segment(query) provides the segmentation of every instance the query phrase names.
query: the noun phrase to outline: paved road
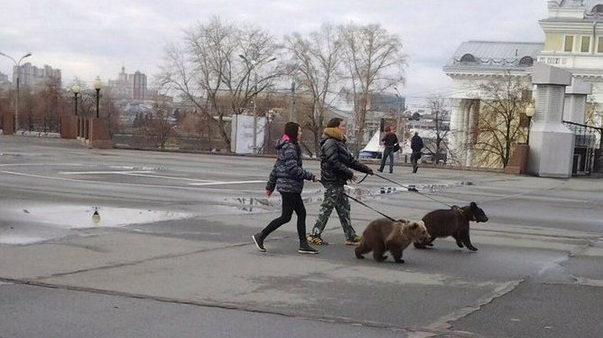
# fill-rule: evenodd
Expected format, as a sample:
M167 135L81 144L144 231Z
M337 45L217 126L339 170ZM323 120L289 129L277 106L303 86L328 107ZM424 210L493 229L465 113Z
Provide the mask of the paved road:
M87 149L75 141L4 136L0 138L0 281L0 337L298 337L315 336L356 337L602 337L603 271L600 264L603 253L603 180L590 178L552 179L479 172L421 168L414 176L407 167L396 167L394 175L383 175L400 184L418 186L419 194L374 176L350 189L372 207L394 217L419 218L429 210L476 201L487 211L490 221L472 227L472 242L480 249L476 254L456 247L452 240L437 240L433 250L406 249L406 264L376 263L371 259L355 260L351 247L345 246L337 218L333 216L323 237L332 243L315 256L302 256L296 253L296 236L293 224L284 226L266 241L267 253L258 252L248 238L278 214L278 198L265 199L262 195L265 179L274 159L231 156ZM316 218L322 191L318 184L308 184L304 193L308 211L308 228ZM353 223L359 233L377 215L374 211L353 203ZM317 173L318 162L307 160L306 167ZM95 209L100 213L101 222L95 225L91 216Z

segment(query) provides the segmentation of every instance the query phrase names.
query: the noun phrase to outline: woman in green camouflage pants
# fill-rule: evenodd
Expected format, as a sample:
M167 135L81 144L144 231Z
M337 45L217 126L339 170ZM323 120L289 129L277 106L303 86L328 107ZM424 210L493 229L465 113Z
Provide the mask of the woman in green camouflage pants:
M351 224L350 207L349 201L344 189L344 186L348 180L355 181L356 177L351 169L372 175L373 170L353 158L346 146L345 129L345 125L342 119L338 118L334 118L329 121L323 133L323 138L321 142L321 181L325 187L324 199L320 208L319 215L310 235L308 236L308 240L311 244L320 245L324 245L329 244L320 238L331 213L334 207L338 214L345 237L345 243L351 245L357 245L360 241L360 237L356 235L355 231Z

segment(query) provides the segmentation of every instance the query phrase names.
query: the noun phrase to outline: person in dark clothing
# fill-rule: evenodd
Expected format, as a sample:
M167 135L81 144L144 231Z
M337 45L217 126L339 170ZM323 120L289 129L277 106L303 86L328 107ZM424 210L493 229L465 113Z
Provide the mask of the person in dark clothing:
M390 126L385 127L385 134L381 141L384 145L384 149L381 161L380 169L379 167L378 171L382 173L387 159L389 159L389 173L393 173L394 155L395 151L394 148L397 143L398 145L398 139L395 133L392 131Z
M418 169L418 160L422 157L422 153L421 151L424 146L422 138L418 135L418 132L415 132L413 137L411 139L411 151L412 149L411 158L411 162L413 166L413 173L416 173Z
M323 132L323 138L320 143L321 145L320 155L321 161L321 181L326 189L324 194L324 198L320 208L319 215L308 239L311 244L320 245L324 245L329 244L320 238L325 226L334 207L336 209L346 239L345 243L349 245L358 245L360 241L360 237L356 235L355 231L351 224L350 207L349 201L344 189L344 186L348 180L354 182L357 178L351 169L372 175L373 173L372 169L354 159L346 146L345 129L345 124L341 118L333 118L328 123Z
M285 132L281 139L277 140L277 158L269 177L266 187L265 194L269 197L276 187L282 198L282 209L281 216L273 220L260 232L252 236L252 238L256 246L260 251L265 252L264 241L268 235L284 224L290 222L294 210L297 216L297 231L300 243L298 252L305 254L318 254L317 250L311 247L308 243L306 235L306 210L301 196L304 180L317 181L315 175L310 172L305 170L302 166L301 151L298 143L302 134L301 127L296 122L288 122L285 126Z

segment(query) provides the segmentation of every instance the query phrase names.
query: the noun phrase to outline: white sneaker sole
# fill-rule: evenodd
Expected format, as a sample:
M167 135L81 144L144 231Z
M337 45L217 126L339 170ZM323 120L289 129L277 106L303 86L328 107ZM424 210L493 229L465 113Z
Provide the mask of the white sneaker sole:
M252 237L253 241L255 244L258 250L262 252L266 252L266 249L262 248L261 248L256 239L254 235L250 236Z
M317 254L320 252L316 251L310 251L298 250L298 253L303 254Z

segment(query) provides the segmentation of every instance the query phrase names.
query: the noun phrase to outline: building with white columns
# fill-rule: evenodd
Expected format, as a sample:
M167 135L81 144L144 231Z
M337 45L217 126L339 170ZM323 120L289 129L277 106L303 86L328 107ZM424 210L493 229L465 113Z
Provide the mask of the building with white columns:
M597 104L597 113L592 116L586 116L586 122L600 127L603 107L603 0L548 0L548 17L538 21L545 35L545 42L513 42L471 41L463 43L458 47L449 63L443 69L453 80L451 98L451 138L449 142L452 149L457 152L457 160L460 165L475 166L472 142L476 140L472 136L480 111L480 100L484 100L484 93L480 93L479 86L505 74L525 82L529 88L531 84L532 63L536 61L548 65L565 69L571 73L576 80L592 85L592 92L589 96L590 101ZM584 124L585 120L577 121L571 121ZM570 116L585 116L579 114L574 114Z
M474 159L474 149L476 130L480 116L480 101L486 99L490 93L485 93L481 87L494 81L511 79L525 84L525 87L530 88L530 70L538 53L543 47L543 43L509 42L479 41L469 41L460 45L455 52L449 64L444 67L445 73L453 79L452 91L449 97L451 109L450 133L448 142L451 149L451 153L456 155L456 161L458 165L470 167L475 166Z

